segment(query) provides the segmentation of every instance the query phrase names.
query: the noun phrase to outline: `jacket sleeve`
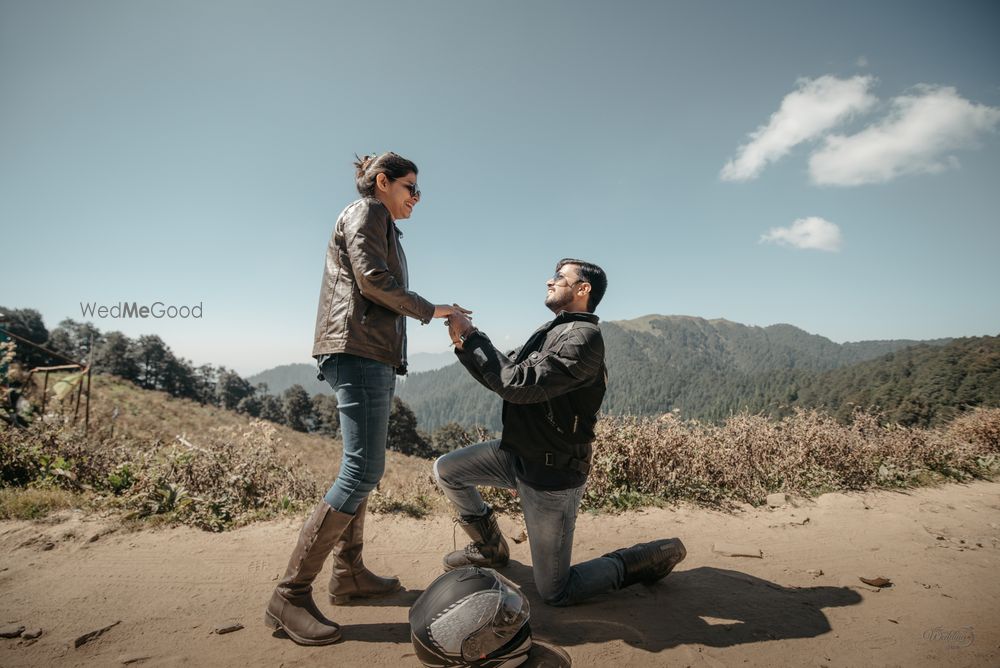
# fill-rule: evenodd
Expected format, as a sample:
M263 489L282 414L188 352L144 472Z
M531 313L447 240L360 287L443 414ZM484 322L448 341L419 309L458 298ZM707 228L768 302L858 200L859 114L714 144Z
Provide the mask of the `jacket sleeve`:
M476 364L472 355L468 353L468 348L461 350L455 347L455 353L459 361L467 370L472 377L492 392L493 388L486 382L480 369ZM485 338L485 335L481 335Z
M522 362L515 364L512 359L500 353L486 336L478 332L468 338L459 357L470 371L478 371L477 379L508 402L520 404L538 403L589 384L600 373L604 357L604 342L598 329L580 327L569 327L550 348L531 353Z
M387 266L389 225L392 224L384 207L371 205L363 199L358 205L346 212L342 227L348 255L350 259L357 286L364 297L398 314L415 318L426 324L433 318L434 305L416 293L408 290L399 283L389 270Z

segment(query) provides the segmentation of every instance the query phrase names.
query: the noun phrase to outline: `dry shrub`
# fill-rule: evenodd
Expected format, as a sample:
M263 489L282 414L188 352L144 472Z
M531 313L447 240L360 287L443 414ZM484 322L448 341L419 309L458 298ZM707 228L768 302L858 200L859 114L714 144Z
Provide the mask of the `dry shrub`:
M301 475L303 468L298 461L286 466L277 455L280 440L275 425L264 421L254 421L246 428L226 427L213 430L203 444L192 444L187 442L149 449L139 454L136 470L128 471L136 478L122 502L136 517L168 513L174 520L211 530L218 531L299 507L303 502L314 502L320 493L314 481Z
M275 425L257 420L244 429L231 427L215 429L202 444L153 442L140 445L120 438L114 442L87 438L79 429L39 421L26 429L7 428L0 432L0 487L54 488L92 494L95 506L123 510L129 518L157 517L159 521L178 522L217 531L290 510L319 498L316 483L302 474L303 468L296 460L287 465L277 456L280 443Z
M985 454L1000 454L1000 409L996 408L985 409L981 408L961 415L948 425L947 432L954 436L957 440L968 443L980 450Z
M755 415L736 415L720 426L681 421L671 415L654 418L632 417L605 417L598 423L593 466L585 502L591 508L626 508L636 504L683 499L713 505L727 505L737 502L762 503L768 493L783 492L809 496L829 491L905 486L945 479L962 480L995 475L1000 469L1000 408L967 414L945 429L927 430L881 424L879 416L858 411L846 426L830 416L814 410L801 410L778 421Z

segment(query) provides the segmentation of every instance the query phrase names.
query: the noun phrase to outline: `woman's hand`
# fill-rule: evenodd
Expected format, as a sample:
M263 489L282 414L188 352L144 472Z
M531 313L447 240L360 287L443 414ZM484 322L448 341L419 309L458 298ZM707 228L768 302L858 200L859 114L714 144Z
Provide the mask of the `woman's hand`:
M459 313L468 315L472 313L472 311L466 309L456 304L450 305L435 305L434 318L447 318L453 314L457 314Z

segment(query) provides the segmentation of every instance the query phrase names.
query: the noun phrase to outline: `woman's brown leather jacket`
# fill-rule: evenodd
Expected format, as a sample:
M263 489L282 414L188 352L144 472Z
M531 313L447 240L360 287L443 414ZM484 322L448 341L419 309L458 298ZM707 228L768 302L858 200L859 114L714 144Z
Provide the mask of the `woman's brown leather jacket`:
M435 308L433 304L408 289L408 275L405 255L400 244L400 233L386 207L377 198L365 197L350 204L339 216L328 246L318 307L313 352L314 357L334 353L347 353L377 360L395 367L398 373L406 373L406 329L405 316L416 318L426 324L432 319Z

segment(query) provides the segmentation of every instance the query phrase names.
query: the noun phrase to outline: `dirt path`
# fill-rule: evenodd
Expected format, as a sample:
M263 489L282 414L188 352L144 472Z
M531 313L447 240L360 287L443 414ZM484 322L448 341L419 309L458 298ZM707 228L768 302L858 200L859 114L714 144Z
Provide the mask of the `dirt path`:
M654 587L635 586L574 608L554 609L542 605L531 581L527 543L513 545L509 576L524 587L532 605L532 627L540 644L528 665L620 666L1000 666L1000 483L981 482L901 493L833 494L775 509L754 509L732 515L688 507L579 518L575 544L575 561L655 537L682 537L689 555L673 574ZM0 625L15 624L44 629L38 640L0 639L1 666L418 666L409 643L408 606L438 573L441 555L452 548L452 522L444 516L425 520L377 516L371 519L366 559L374 571L398 574L408 590L378 605L335 607L318 597L321 608L344 626L344 642L328 647L304 648L272 635L261 623L262 609L297 535L300 519L270 522L219 535L184 528L130 533L111 530L105 521L72 513L53 523L0 522ZM724 556L713 549L721 542L761 549L763 558ZM894 585L881 590L861 583L859 577L888 577ZM223 635L213 633L214 627L235 620L246 628ZM521 532L518 518L504 517L500 523L509 536ZM74 639L120 621L77 649Z

